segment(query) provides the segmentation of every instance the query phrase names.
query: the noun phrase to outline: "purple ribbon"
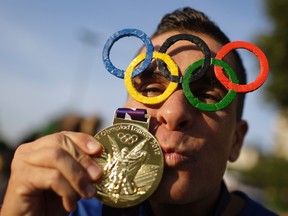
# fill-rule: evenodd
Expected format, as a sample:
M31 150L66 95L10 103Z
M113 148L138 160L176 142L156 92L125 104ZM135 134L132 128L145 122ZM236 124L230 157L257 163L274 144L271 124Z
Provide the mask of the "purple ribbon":
M147 110L145 109L141 109L135 108L137 109L127 108L118 108L116 111L116 117L119 118L135 120L140 121L147 121L147 118L144 116L147 114Z

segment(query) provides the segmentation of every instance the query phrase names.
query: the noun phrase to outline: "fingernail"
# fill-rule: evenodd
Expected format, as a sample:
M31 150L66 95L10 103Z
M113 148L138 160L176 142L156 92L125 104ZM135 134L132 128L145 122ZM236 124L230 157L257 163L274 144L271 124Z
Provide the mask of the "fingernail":
M99 148L98 144L96 142L90 141L87 143L87 148L90 150L94 151Z
M90 197L94 196L94 195L96 191L95 187L91 184L88 184L86 187L86 193L88 197Z
M100 177L101 171L99 168L94 165L90 165L87 169L87 171L92 179L96 180L97 179Z

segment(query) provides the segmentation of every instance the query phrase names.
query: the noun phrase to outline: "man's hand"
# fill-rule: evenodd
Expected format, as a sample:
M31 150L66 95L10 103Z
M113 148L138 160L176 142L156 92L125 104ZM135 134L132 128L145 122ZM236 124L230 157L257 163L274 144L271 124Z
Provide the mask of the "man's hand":
M66 215L71 211L75 210L77 204L77 200L81 197L86 198L91 198L95 193L94 183L101 178L102 172L101 168L91 158L100 155L103 147L98 141L91 136L86 134L73 132L61 132L55 134L46 136L27 144L20 145L16 151L11 167L11 175L1 212L1 216L33 215L38 216L45 215Z

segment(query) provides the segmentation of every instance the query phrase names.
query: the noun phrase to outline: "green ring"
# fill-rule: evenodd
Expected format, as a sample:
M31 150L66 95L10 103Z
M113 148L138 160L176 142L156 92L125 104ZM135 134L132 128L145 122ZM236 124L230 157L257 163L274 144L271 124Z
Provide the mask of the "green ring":
M185 96L190 103L191 104L195 107L203 111L217 111L222 109L228 106L233 100L236 96L237 94L238 93L233 90L229 90L222 100L214 104L208 104L201 101L196 98L193 94L190 89L190 77L196 69L202 66L204 61L204 58L201 59L189 65L185 71L182 84L182 88ZM221 60L213 58L211 58L211 64L215 66L219 66L223 68L226 73L231 81L238 84L239 82L237 77L235 73L231 67L228 64Z

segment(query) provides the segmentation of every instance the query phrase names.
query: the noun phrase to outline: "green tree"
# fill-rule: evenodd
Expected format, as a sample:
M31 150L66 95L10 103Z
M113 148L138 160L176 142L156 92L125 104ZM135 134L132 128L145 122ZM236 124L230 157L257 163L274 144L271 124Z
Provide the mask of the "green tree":
M261 189L265 191L267 199L267 205L271 208L278 212L288 212L288 171L288 161L282 158L275 157L270 155L262 155L259 159L258 163L252 169L241 172L242 180L245 183L256 187Z
M267 85L266 95L268 100L274 103L283 111L288 109L288 68L288 33L287 29L288 25L288 0L263 0L267 15L271 21L272 27L271 31L264 33L258 34L256 42L261 48L267 56L269 61L270 69L270 79Z
M288 25L288 0L263 0L263 4L267 15L271 23L272 28L265 32L262 32L257 35L256 42L264 52L268 58L270 68L269 81L265 90L265 94L268 101L273 103L278 106L282 117L288 119L288 33L287 29ZM280 212L288 211L288 161L285 159L269 155L271 156L262 156L259 160L258 164L252 169L242 173L245 182L256 186L263 189L267 193L267 197L270 207Z

